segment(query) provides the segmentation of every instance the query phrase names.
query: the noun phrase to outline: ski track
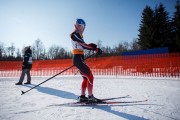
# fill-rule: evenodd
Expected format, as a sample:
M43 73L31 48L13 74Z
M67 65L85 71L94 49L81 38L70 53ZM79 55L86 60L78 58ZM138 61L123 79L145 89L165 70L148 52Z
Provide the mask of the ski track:
M51 105L67 103L76 101L76 100L80 93L80 89L82 77L78 76L67 76L57 77L30 91L23 95L21 95L21 90L25 91L49 78L47 77L32 77L32 85L28 85L16 86L15 84L19 78L0 78L0 120L61 120L59 119L68 120L127 120L125 119L134 120L180 120L180 80L171 78L148 78L126 77L119 77L95 76L94 87L94 96L98 98L106 98L119 97L123 96L130 95L130 97L118 99L113 100L116 101L134 101L148 99L148 102L136 103L127 103L108 105L79 106L49 106Z

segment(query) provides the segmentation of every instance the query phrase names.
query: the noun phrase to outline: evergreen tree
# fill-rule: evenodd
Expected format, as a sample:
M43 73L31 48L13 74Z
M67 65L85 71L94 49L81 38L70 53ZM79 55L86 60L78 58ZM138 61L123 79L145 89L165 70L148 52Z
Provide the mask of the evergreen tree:
M139 31L139 35L138 44L140 45L141 49L147 49L163 47L169 47L171 50L172 46L173 46L171 37L172 27L171 23L169 19L168 13L165 9L165 8L161 2L158 6L156 6L154 11L148 6L147 5L142 14L142 18Z
M170 38L171 28L169 19L167 11L165 11L165 8L161 2L159 6L156 6L154 13L154 37L153 41L154 39L153 46L154 48L163 47L169 47L170 43L171 38L170 40Z
M175 12L172 20L173 26L172 39L174 44L172 45L174 46L172 50L174 52L180 52L180 1L178 0L175 7L176 9L176 11Z
M153 11L150 6L146 6L144 10L143 10L141 23L140 26L139 33L138 37L139 35L138 44L140 45L141 49L148 49L153 47L152 45L153 37L154 39L153 26Z

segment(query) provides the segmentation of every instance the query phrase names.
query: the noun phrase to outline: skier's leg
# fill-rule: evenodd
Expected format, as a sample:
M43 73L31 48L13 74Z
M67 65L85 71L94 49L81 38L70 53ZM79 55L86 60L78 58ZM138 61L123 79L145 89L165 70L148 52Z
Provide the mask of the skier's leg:
M27 69L26 73L27 75L27 82L31 83L29 82L31 82L30 69Z
M78 102L87 102L88 100L88 99L85 95L88 81L87 81L86 77L83 77L82 75L83 79L81 86L81 96L79 96Z
M20 78L19 83L22 83L24 79L25 73L26 73L25 70L27 69L22 70L22 72Z
M84 94L86 89L85 88L89 89L88 90L88 95L92 95L93 93L93 82L94 78L90 69L87 65L84 60L84 56L82 55L74 55L73 58L73 64L79 69L82 76L83 76L83 81L81 86L82 90L81 89L82 94ZM84 79L85 76L86 79Z
M88 96L88 102L93 103L99 103L103 101L99 99L98 100L95 96L94 98L93 91L93 82L94 78L90 69L89 68L89 73L87 74L83 74L87 79L88 83L87 81Z
M27 82L23 84L31 84L31 78L30 73L30 69L26 69L25 71L27 75Z
M83 77L83 80L81 86L81 95L85 95L86 90L87 86L87 81L86 77Z
M93 82L94 78L91 71L90 72L88 75L88 82L87 86L88 90L88 96L91 96L93 93Z
M87 74L83 73L82 75L85 79L86 77L86 83L88 92L88 96L91 96L93 93L93 82L94 78L91 71L89 69L89 73Z

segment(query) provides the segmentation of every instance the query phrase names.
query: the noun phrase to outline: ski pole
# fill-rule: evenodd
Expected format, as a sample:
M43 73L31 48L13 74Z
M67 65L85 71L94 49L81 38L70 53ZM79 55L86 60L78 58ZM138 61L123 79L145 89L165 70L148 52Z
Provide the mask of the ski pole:
M55 77L68 70L72 68L73 67L75 66L73 65L69 67L60 72L53 76L44 81L33 87L26 91L20 91L22 92L21 96L22 95L28 92L37 87L46 82ZM94 55L95 54L92 54L90 55L86 58L84 59L86 60Z

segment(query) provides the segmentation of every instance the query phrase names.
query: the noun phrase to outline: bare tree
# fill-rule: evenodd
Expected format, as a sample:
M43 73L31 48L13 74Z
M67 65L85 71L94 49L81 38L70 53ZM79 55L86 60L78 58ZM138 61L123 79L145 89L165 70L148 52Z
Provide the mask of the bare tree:
M44 53L45 49L45 48L43 44L40 39L37 39L33 45L33 58L39 60L40 59L44 59L45 55L45 51Z
M49 59L57 59L68 58L69 56L68 57L69 53L65 50L66 49L62 47L57 45L52 45L49 49L47 55Z
M141 50L140 49L140 45L138 43L138 39L137 38L133 40L130 45L130 49L133 51Z
M2 42L0 42L0 59L2 59L3 58L4 46Z
M49 59L55 59L59 52L60 47L56 45L52 45L49 49L47 55Z
M102 41L100 40L98 40L97 45L98 48L102 48L103 46L102 45Z
M13 44L12 42L10 47L7 47L8 56L10 57L14 57L15 48L14 43Z
M115 53L119 54L123 52L128 51L128 44L129 46L128 42L123 42L125 43L119 43L118 46L117 46L114 48L115 52L114 50Z
M21 53L19 47L16 52L16 57L18 60L21 59Z

